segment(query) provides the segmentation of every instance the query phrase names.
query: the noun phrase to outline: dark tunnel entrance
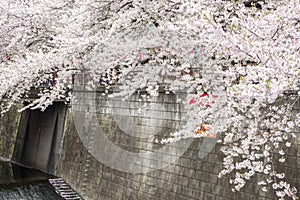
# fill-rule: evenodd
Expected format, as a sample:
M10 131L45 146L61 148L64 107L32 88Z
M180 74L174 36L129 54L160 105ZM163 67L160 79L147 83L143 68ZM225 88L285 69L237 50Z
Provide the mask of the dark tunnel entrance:
M51 106L50 106L43 112L39 110L27 110L23 111L22 115L13 158L13 160L26 166L34 168L41 170L45 172L50 172L54 166L53 165L54 161L58 156L61 146L65 116L67 106L64 103L56 102Z

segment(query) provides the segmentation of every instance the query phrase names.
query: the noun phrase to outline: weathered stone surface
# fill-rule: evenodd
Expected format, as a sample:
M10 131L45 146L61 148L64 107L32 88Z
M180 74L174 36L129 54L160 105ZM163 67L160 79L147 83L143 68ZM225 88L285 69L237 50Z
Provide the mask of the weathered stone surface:
M17 110L21 108L20 106L13 106L4 116L0 116L0 157L6 158L7 159L11 159L13 154L14 149L17 136L17 134L19 126L21 114Z
M62 177L87 200L105 200L118 199L122 200L135 199L147 199L159 200L164 199L193 200L238 200L243 199L266 200L275 198L272 192L263 193L254 181L260 177L255 177L238 193L233 193L231 189L232 185L229 184L229 175L221 179L217 178L218 173L221 169L222 158L223 159L219 144L215 145L208 155L200 158L197 156L202 155L205 150L198 154L205 139L195 139L186 152L175 162L161 169L144 173L130 173L117 170L106 165L97 160L93 154L92 147L84 147L84 142L91 142L95 136L88 133L92 131L94 127L86 127L87 135L87 141L83 141L79 136L73 120L71 110L68 111L64 127L63 145L53 166L56 168L51 172ZM128 108L134 108L138 101L134 99L127 106L120 101L107 103L105 99L98 98L100 107L95 110L100 127L104 130L108 139L114 144L127 151L135 152L150 151L161 148L162 145L154 143L145 139L126 134L126 131L133 130L133 123L137 123L138 131L148 130L157 131L158 139L168 136L169 133L181 127L183 123L181 108L172 98L164 96L164 108L166 112L164 113L159 110L151 113L145 114L140 119L135 109L131 114L132 119L128 119L113 117L111 113L117 110L127 112ZM293 141L293 145L288 152L287 163L283 165L279 163L275 166L277 170L286 172L286 178L300 190L300 142L299 137ZM1 123L0 136L2 145L9 145L15 142L12 135L6 136L8 132L14 135L17 129L19 116L14 109L11 114L1 119ZM93 116L89 111L94 110L92 106L80 105L82 110L87 109L82 115L93 122ZM10 147L0 145L0 155L8 157L12 154L12 150L2 150ZM100 153L109 153L112 160L122 158L104 149ZM156 158L146 157L145 160L165 162ZM129 157L123 161L130 164ZM168 152L168 155L173 154L173 152ZM157 121L150 119L155 117ZM162 125L165 127L160 127L156 125ZM84 98L89 98L88 94Z
M78 141L78 135L71 119L66 126L64 145L64 154L61 158L56 173L62 176L72 184L87 199L94 199L94 195L99 199L167 199L190 200L194 199L213 200L219 200L262 199L260 200L274 199L273 192L263 193L255 182L258 178L254 177L240 192L235 193L231 191L232 185L229 184L229 177L224 177L220 180L217 176L220 170L223 157L218 143L209 154L200 159L197 157L201 144L205 140L199 139L194 141L186 152L174 163L164 168L144 174L132 174L116 170L106 166L97 160L92 155L90 158L91 167L84 167L88 161L85 160L87 153L87 149L82 148L82 143ZM154 146L150 143L139 138L134 139L111 130L119 127L112 124L112 119L102 117L102 124L110 134L108 136L116 145L120 145L126 150L134 151L146 150ZM285 170L288 179L299 189L300 153L300 144L296 143L289 151L286 165L281 165L277 166L278 170ZM176 127L171 125L172 121L168 120L169 128ZM81 159L77 158L80 154ZM82 167L74 167L78 165Z

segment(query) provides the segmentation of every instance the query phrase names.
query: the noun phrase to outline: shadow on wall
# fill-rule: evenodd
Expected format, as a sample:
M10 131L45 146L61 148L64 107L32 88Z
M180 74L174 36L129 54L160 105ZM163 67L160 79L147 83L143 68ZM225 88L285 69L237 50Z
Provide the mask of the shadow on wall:
M49 107L43 112L39 110L26 110L22 112L20 123L15 145L15 148L12 159L16 162L32 168L38 169L47 172L53 171L55 161L58 157L61 150L65 116L67 106L63 103L55 103Z

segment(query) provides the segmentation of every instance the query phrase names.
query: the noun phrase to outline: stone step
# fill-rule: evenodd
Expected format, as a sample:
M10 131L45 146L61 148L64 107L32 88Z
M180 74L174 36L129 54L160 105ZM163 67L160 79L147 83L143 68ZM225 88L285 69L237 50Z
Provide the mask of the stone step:
M83 200L77 192L71 188L69 184L64 180L61 178L57 178L55 179L49 179L49 183L54 187L56 192L62 197L67 200Z

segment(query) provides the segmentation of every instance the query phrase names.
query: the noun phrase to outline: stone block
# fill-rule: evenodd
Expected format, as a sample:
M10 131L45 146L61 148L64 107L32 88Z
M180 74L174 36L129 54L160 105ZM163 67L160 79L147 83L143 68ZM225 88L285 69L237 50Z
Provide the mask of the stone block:
M183 172L184 170L183 176L193 178L195 173L195 170L193 169L188 168L184 168Z
M196 171L194 178L198 180L204 182L202 181L206 182L209 182L211 178L211 174L206 172L200 171Z
M195 179L191 179L193 178L189 179L188 186L188 187L197 189L199 186L199 181Z
M199 190L200 190L204 192L209 192L210 190L211 184L205 182L201 182L200 180L199 184L199 188L198 186Z
M191 188L187 187L182 187L182 189L181 194L182 194L189 197L193 195L193 190Z
M178 184L184 186L188 186L189 178L187 177L182 176L178 176Z
M215 197L217 197L213 194L206 192L204 192L203 195L203 199L208 200L215 200Z
M213 184L211 184L210 191L210 193L215 194L219 194L219 195L224 193L224 187Z

